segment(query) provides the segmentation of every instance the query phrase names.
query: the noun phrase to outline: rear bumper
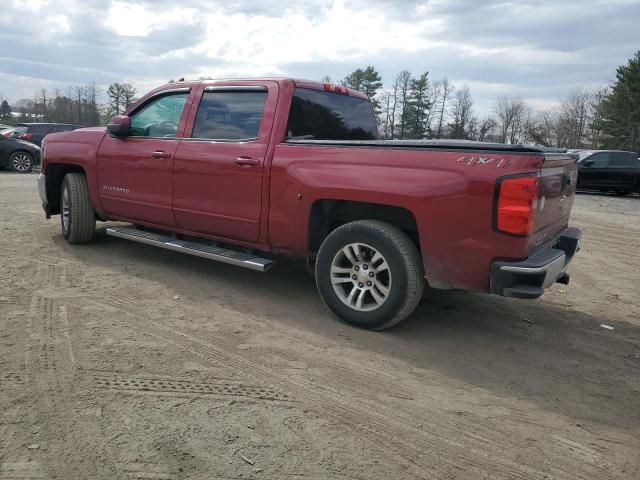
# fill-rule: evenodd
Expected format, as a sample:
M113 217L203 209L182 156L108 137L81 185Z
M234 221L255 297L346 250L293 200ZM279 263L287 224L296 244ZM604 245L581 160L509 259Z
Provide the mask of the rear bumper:
M567 228L560 236L554 245L540 250L524 261L517 262L497 261L492 264L491 271L491 293L503 296L519 298L532 299L540 297L548 287L557 282L568 284L569 276L565 271L580 246L581 231L576 228Z

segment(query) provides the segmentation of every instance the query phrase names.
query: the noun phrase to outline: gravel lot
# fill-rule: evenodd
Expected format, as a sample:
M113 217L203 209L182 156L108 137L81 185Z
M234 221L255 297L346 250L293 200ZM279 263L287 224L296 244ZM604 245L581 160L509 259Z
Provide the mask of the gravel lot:
M385 334L360 331L335 322L326 312L301 264L283 261L265 275L104 236L104 224L100 224L97 242L72 248L60 237L58 217L46 222L39 204L34 176L1 172L0 179L0 478L46 479L416 479L639 479L640 473L640 198L580 194L574 207L573 224L583 229L583 247L573 266L570 286L555 285L541 300L529 302L469 293L429 291L413 317Z

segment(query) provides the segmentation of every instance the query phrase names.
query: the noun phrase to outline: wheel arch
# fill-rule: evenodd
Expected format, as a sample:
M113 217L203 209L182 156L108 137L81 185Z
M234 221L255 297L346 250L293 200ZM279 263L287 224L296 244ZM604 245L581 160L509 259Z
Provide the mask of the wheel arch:
M60 196L62 188L62 183L65 176L69 173L81 173L87 175L83 167L79 165L70 163L53 163L46 166L46 184L47 198L49 205L51 215L60 214Z
M325 238L334 230L344 224L358 220L379 220L395 226L407 234L420 253L420 241L416 216L408 209L401 206L358 201L333 199L319 199L313 203L310 210L308 230L308 250L312 256L317 252Z

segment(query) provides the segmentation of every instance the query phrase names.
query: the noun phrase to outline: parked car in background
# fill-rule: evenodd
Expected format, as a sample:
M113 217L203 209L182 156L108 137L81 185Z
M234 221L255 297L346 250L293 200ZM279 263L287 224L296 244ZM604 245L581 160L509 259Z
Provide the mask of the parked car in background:
M7 168L19 173L27 173L31 172L34 166L40 162L40 147L26 141L0 135L0 167Z
M0 131L4 131L3 130L14 128L12 126L3 124L0 124Z
M1 128L0 126L0 135L10 137L12 133L15 129L15 127L6 126L2 126Z
M52 123L20 123L15 128L11 136L18 139L27 141L35 144L41 147L41 143L45 136L51 133L63 132L75 130L82 127L81 126L72 124Z
M604 150L586 150L577 152L579 156L578 167L578 189L594 189L602 191L614 191L619 195L626 195L633 192L640 192L640 161L636 152Z

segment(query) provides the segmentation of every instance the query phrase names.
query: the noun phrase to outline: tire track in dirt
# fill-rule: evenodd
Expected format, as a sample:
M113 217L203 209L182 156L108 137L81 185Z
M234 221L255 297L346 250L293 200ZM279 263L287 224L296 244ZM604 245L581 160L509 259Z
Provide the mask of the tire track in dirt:
M289 396L272 388L238 383L222 383L200 382L187 379L172 379L161 376L128 376L115 372L110 373L104 372L93 372L92 377L97 388L135 393L142 393L199 396L221 396L244 397L263 400L290 402Z
M14 387L21 388L25 386L26 380L24 372L14 372L8 371L6 372L0 373L0 387L4 389Z
M160 464L140 462L138 463L128 463L123 465L119 465L119 470L123 472L127 480L176 480L179 478L168 466Z
M46 480L48 477L40 465L33 461L25 461L21 462L7 462L0 464L0 480Z
M505 437L505 432L481 423L474 425L475 430L471 435L466 424L452 425L446 420L430 419L426 422L423 418L376 403L371 403L366 397L321 386L315 379L295 378L284 378L261 365L231 351L232 347L216 346L150 319L139 313L133 302L126 298L112 301L108 294L100 300L83 298L91 306L119 312L121 316L129 317L129 321L113 316L112 320L147 335L153 336L217 365L225 365L232 370L239 371L250 377L270 380L269 384L289 393L292 398L320 407L327 414L364 432L373 440L385 447L390 448L416 470L415 475L420 478L428 470L430 477L445 478L451 476L480 476L491 470L497 478L545 478L551 475L555 478L578 479L601 479L614 478L606 469L592 463L585 473L584 466L565 461L571 457L571 449L566 449L563 465L558 465L554 462L526 463L507 458L503 454L503 446L509 445L510 439ZM434 429L430 430L417 429L416 424L430 422ZM456 441L452 439L461 437L464 441Z

